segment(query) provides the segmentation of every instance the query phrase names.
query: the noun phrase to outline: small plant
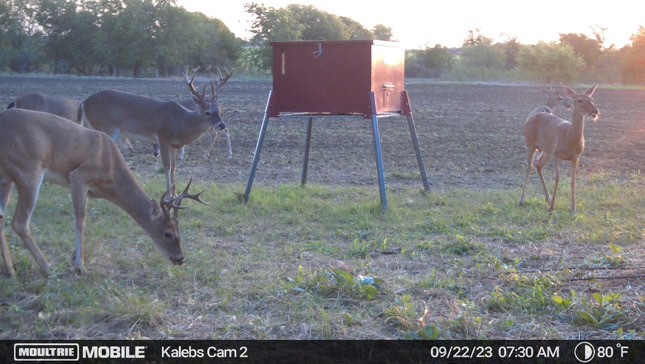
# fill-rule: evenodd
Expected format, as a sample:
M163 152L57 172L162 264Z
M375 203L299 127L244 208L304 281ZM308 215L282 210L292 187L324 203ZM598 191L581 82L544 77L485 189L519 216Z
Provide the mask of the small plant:
M358 299L371 301L375 299L379 293L379 289L384 282L381 278L364 277L360 275L355 275L345 270L334 268L328 268L321 271L308 272L300 265L298 269L298 274L293 282L294 284L293 289L297 292L312 291L327 297L333 297Z
M595 328L606 329L616 328L621 325L625 318L625 314L622 305L622 295L614 293L603 294L599 293L593 293L590 299L586 299L578 294L575 290L571 290L571 298L564 298L559 295L553 295L552 299L556 306L561 310L561 314L569 312L572 321L577 324L591 326Z

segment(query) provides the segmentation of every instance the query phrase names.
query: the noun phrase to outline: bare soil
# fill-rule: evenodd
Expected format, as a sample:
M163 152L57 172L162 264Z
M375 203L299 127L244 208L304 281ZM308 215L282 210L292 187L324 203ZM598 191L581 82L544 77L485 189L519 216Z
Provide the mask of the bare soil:
M479 189L519 188L526 170L523 124L529 111L544 101L540 86L522 85L423 83L411 80L406 87L410 95L418 136L432 189L470 188ZM185 181L192 175L196 180L240 183L242 189L246 185L271 82L232 79L221 91L219 98L231 135L234 158L227 160L225 137L220 136L209 159L205 161L201 157L211 138L205 134L188 147L186 158L178 164L178 180ZM581 160L580 179L591 173L602 172L620 176L628 176L643 170L645 165L645 91L608 88L600 86L595 94L596 103L602 113L598 123L588 122L585 130L587 146ZM329 185L376 184L376 169L370 121L358 117L315 117L308 177L308 182ZM179 78L159 80L61 77L36 77L0 76L0 102L5 106L15 97L31 92L42 92L82 99L99 90L110 88L146 95L165 100L182 100L189 96L185 82ZM254 185L270 185L300 182L305 141L306 118L271 118ZM417 184L422 188L406 119L402 117L380 119L383 154L388 187ZM126 158L139 175L163 177L160 159L152 156L152 148L146 143L135 143L135 149L123 151ZM560 110L557 114L569 118L571 111ZM586 87L576 87L582 92Z

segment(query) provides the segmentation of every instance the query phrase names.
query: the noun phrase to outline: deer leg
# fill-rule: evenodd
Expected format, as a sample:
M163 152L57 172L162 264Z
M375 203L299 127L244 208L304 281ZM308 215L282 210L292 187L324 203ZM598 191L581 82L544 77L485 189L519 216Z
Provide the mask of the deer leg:
M24 245L31 253L40 267L42 273L47 276L49 272L49 264L39 248L33 239L30 229L30 219L34 209L43 179L44 173L40 171L40 176L34 175L16 184L19 196L15 213L12 223L12 227L16 233L21 239Z
M159 154L159 152L160 152L158 143L152 143L153 149L153 154L156 158Z
M231 160L233 156L232 151L232 147L231 142L229 129L227 128L223 130L226 137L228 150L228 159ZM217 133L213 136L216 137ZM214 129L213 130L214 132Z
M178 158L179 160L183 160L185 156L185 146L182 146L179 150Z
M166 180L167 192L168 192L167 197L171 201L176 195L176 189L174 177L175 165L176 152L177 150L166 143L160 141L159 144Z
M543 174L543 168L544 166L550 158L550 157L543 152L542 152L539 157L535 163L535 166L541 181L547 204L550 203L551 198L550 197L548 189L546 185L545 180Z
M211 137L211 141L208 147L206 152L204 153L203 158L204 160L208 159L213 148L218 134L217 133L217 132L214 127L210 127L209 130ZM227 129L225 129L226 131L227 133Z
M14 276L15 272L13 266L9 248L8 243L5 236L4 227L4 217L6 208L11 195L11 191L13 184L11 181L6 178L0 178L0 248L1 246L3 260L5 264L6 269L6 273L10 276Z
M553 212L555 208L555 204L557 189L560 179L559 159L556 158L554 161L555 184L554 187L553 194L551 198L549 211Z
M77 274L83 274L85 270L84 267L84 226L86 218L86 212L88 188L86 184L85 185L75 171L70 174L70 187L75 218L75 241L74 268Z
M520 202L520 206L523 206L525 202L525 192L528 181L530 176L533 169L533 161L535 153L535 149L528 151L528 168L525 180L523 184L521 197Z
M572 166L571 167L571 211L574 216L577 212L575 200L576 186L576 175L577 171L578 159L573 159L571 162Z

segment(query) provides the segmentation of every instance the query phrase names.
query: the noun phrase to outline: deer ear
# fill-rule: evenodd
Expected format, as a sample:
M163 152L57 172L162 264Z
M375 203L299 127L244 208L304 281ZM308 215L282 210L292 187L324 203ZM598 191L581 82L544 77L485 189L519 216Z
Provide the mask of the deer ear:
M596 85L595 85L586 91L585 90L585 95L589 96L591 97L595 91L595 90L598 85L597 83Z
M565 92L566 91L571 97L575 97L579 95L572 89L565 85L561 85L561 86Z

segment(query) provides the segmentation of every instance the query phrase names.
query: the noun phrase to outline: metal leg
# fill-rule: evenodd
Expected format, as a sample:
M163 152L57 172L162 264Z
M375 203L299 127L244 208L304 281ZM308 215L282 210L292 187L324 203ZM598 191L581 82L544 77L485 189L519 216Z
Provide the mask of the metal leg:
M304 155L303 168L301 180L301 185L304 186L307 180L308 166L310 148L311 144L312 129L313 121L313 117L309 117L307 125L306 138L305 154Z
M382 155L382 151L379 128L378 125L378 120L375 96L375 92L371 92L372 125L372 129L374 138L374 144L377 168L381 204L383 212L387 211L388 205L385 186L384 169Z
M270 104L272 91L270 91L265 110L263 120L258 139L256 146L252 165L244 196L245 202L248 203L251 190L258 163L259 163L260 155L269 121L268 109Z
M415 151L417 162L420 172L425 192L431 189L430 188L427 176L423 159L421 153L414 122L412 115L408 115L407 118L410 131Z

